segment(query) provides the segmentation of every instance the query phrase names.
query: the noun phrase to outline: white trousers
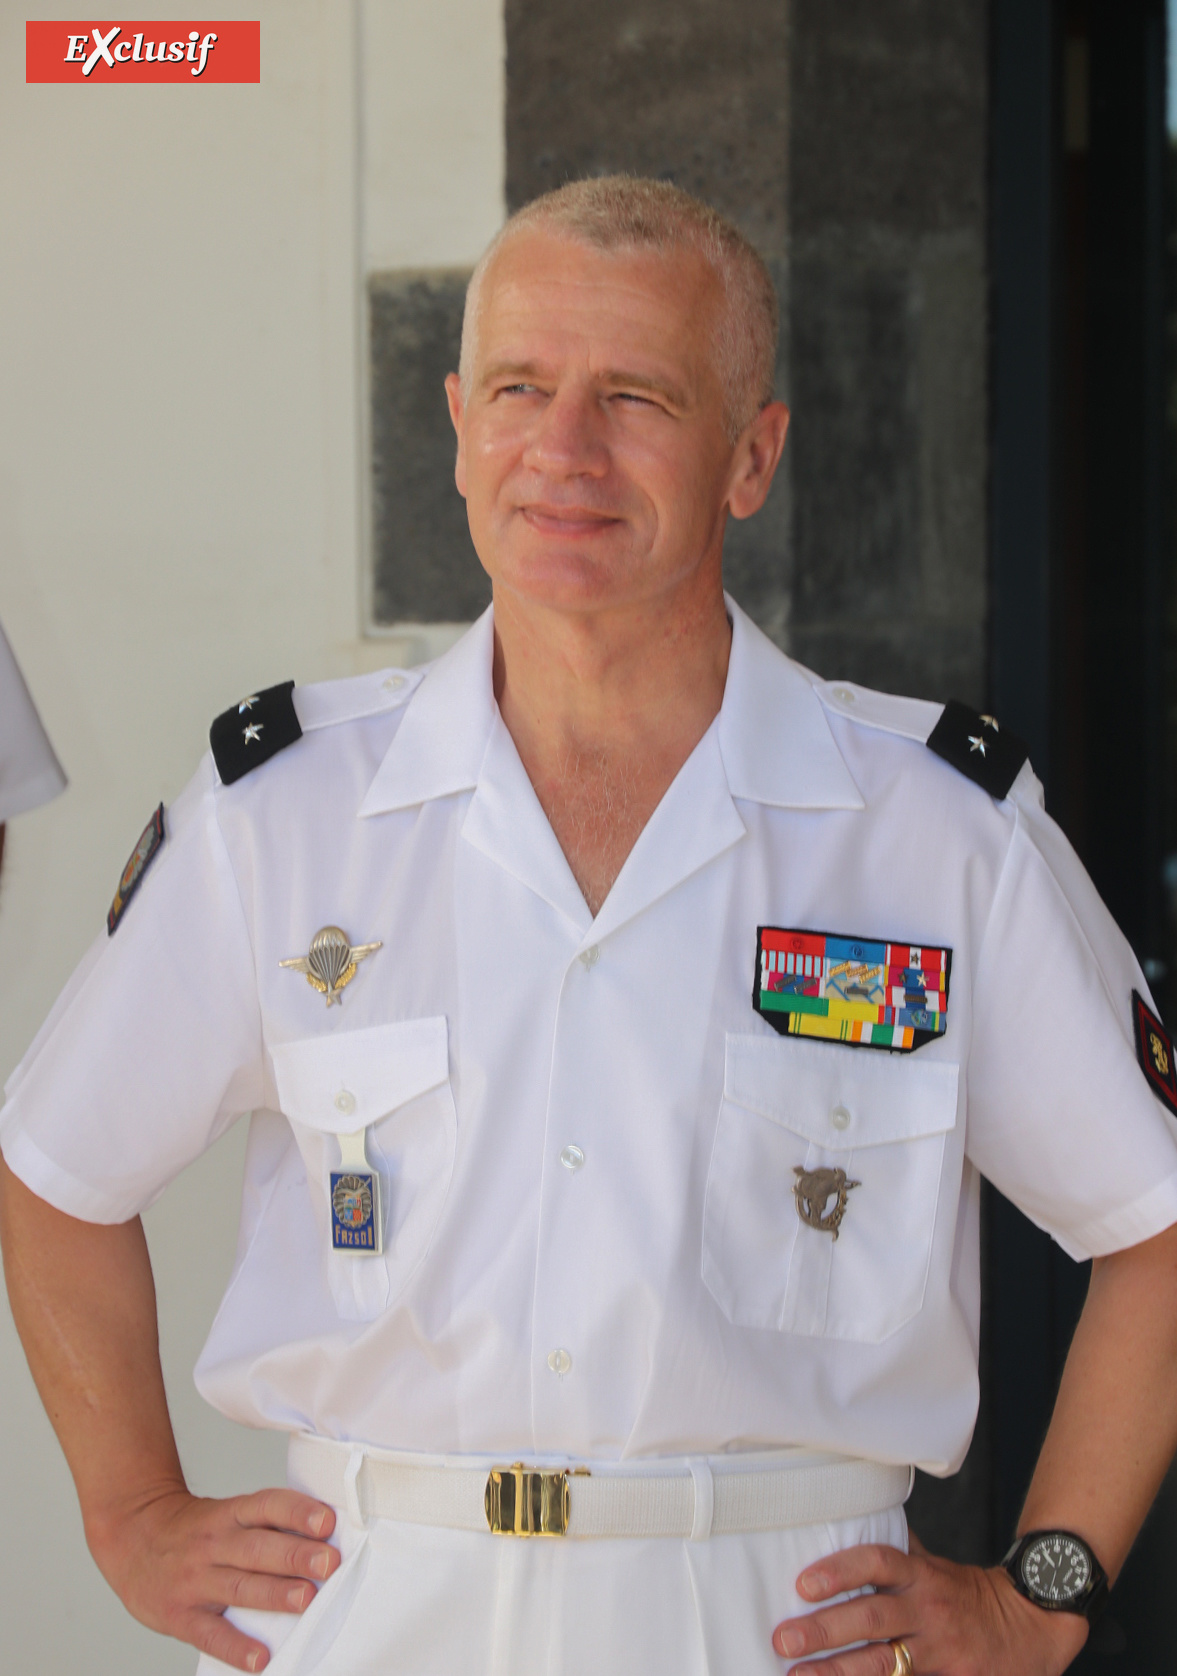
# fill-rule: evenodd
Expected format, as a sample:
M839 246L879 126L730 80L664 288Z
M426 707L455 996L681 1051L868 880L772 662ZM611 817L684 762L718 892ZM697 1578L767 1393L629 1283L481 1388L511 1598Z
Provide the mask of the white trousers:
M525 1540L373 1519L361 1528L339 1508L335 1538L344 1561L303 1616L231 1609L229 1620L267 1645L274 1655L266 1676L718 1676L782 1676L791 1666L773 1651L770 1634L781 1620L810 1609L796 1594L795 1581L803 1567L832 1551L870 1541L907 1548L907 1526L902 1506L861 1518L772 1532L724 1535L703 1540L534 1538ZM229 1667L202 1655L196 1676L223 1676Z

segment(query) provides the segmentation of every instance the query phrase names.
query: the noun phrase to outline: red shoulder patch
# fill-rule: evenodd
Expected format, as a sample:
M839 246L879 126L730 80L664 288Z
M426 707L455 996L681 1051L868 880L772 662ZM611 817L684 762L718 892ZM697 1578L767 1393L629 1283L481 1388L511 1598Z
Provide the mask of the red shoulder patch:
M161 802L142 833L125 867L107 917L108 935L113 935L130 901L165 839L164 806Z
M1177 1116L1177 1071L1174 1064L1174 1053L1172 1037L1160 1020L1150 1009L1138 992L1132 992L1137 1056L1146 1079L1159 1099Z

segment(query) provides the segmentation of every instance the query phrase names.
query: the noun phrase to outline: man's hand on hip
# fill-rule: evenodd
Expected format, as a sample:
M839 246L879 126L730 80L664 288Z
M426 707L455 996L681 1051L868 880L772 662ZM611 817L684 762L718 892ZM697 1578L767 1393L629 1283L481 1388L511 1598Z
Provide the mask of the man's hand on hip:
M1020 1531L1073 1530L1089 1543L1114 1583L1177 1446L1177 1224L1150 1239L1095 1260L1087 1299L1067 1357L1054 1412L1020 1520ZM776 1626L772 1643L780 1655L800 1661L795 1676L891 1676L901 1664L890 1642L902 1640L910 1652L913 1676L1060 1676L1086 1642L1087 1623L1080 1615L1044 1610L1021 1597L1004 1570L962 1566L930 1555L913 1538L911 1555L884 1545L861 1546L830 1555L802 1571L796 1586L803 1599L818 1603L856 1590L876 1590ZM861 1641L874 1644L838 1651Z
M336 1571L341 1557L326 1541L335 1527L333 1510L296 1491L273 1489L220 1501L193 1497L186 1486L170 1422L158 1352L154 1282L141 1221L104 1225L74 1219L38 1198L0 1159L0 1237L10 1301L34 1378L73 1472L90 1549L104 1574L130 1611L150 1628L180 1638L238 1670L261 1671L269 1661L268 1648L236 1630L222 1615L229 1606L301 1613L314 1597L314 1586Z
M773 1633L773 1646L781 1656L807 1661L794 1666L793 1676L892 1676L898 1664L892 1641L903 1640L917 1676L1060 1676L1081 1650L1089 1631L1085 1620L1076 1614L1045 1611L1020 1597L1005 1572L955 1564L920 1551L908 1554L884 1545L866 1545L835 1553L802 1571L797 1586L802 1597L817 1602L868 1588L876 1590L782 1623Z
M301 1614L315 1597L316 1587L334 1573L340 1562L340 1552L326 1541L335 1527L334 1511L298 1492L276 1488L222 1500L198 1498L176 1485L88 1526L87 1537L100 1569L132 1614L151 1629L180 1639L236 1669L257 1673L270 1661L267 1647L237 1630L223 1615L228 1606Z

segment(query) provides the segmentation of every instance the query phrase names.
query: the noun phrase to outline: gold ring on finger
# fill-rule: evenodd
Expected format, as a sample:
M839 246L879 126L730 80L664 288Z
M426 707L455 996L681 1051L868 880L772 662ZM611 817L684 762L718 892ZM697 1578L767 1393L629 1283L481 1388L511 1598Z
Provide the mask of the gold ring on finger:
M913 1676L914 1667L911 1653L903 1639L895 1639L890 1642L895 1660L890 1676Z

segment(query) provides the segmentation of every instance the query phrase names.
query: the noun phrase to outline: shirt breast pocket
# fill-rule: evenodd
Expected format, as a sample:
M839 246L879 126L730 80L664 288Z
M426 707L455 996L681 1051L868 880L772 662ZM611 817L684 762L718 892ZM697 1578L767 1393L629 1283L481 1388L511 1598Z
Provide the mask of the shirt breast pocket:
M447 1019L431 1016L271 1045L280 1108L290 1122L305 1163L314 1224L335 1305L343 1319L365 1320L375 1318L401 1294L428 1251L441 1214L453 1172L457 1130L456 1111L449 1073ZM364 1130L368 1165L380 1179L382 1252L368 1254L333 1247L329 1175L341 1168L340 1136Z
M739 1325L863 1343L879 1342L897 1331L922 1308L932 1246L946 1135L956 1123L958 1065L817 1042L729 1034L726 1041L725 1084L704 1201L703 1281L730 1320ZM800 1177L799 1172L840 1171L845 1178L843 1219L836 1223L836 1175ZM799 1184L812 1189L805 1219L795 1190ZM811 1225L824 1214L826 1228Z

